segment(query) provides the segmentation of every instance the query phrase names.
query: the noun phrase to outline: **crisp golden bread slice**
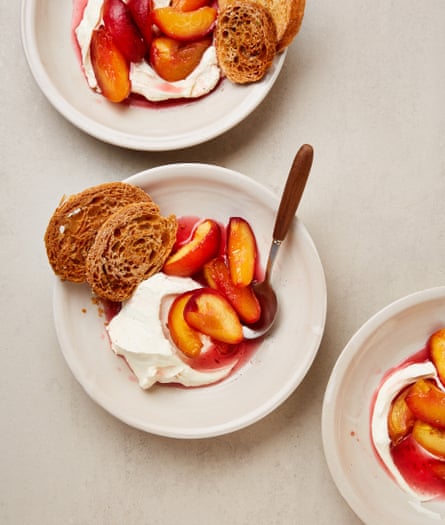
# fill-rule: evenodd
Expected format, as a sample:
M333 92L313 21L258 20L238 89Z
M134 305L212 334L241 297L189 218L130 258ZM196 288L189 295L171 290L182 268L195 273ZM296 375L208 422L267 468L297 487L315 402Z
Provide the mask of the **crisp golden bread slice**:
M62 279L77 282L85 282L85 263L86 257L98 230L105 220L119 209L133 202L148 202L157 207L149 196L141 188L122 182L112 182L95 186L64 199L55 211L50 220L44 238L48 259L55 273Z
M220 9L215 34L215 43L218 61L221 68L226 77L233 82L243 84L258 81L263 77L271 65L276 54L277 42L276 26L271 14L268 9L256 2L249 0L231 0Z
M269 10L275 22L277 31L277 52L281 51L285 48L288 47L300 29L304 14L305 6L305 0L254 0L261 4Z
M157 208L149 203L129 204L115 213L101 226L89 251L86 262L86 273L87 281L96 295L109 300L118 302L129 298L137 286L141 282L162 269L166 259L170 253L176 239L177 221L174 215L166 217L159 215Z

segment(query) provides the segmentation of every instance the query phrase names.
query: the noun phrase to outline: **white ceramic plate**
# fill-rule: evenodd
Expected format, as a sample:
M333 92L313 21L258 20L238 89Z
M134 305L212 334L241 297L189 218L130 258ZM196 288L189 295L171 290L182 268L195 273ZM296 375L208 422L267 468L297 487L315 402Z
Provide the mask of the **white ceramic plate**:
M367 525L393 525L400 522L406 525L429 525L445 521L445 502L420 504L399 488L382 467L373 450L370 437L370 413L373 396L385 372L403 362L407 357L424 348L429 336L439 328L445 326L445 287L438 287L413 294L394 302L379 312L361 327L344 349L333 370L325 393L322 418L323 445L329 468L341 494L356 513Z
M21 25L23 46L31 70L38 85L55 108L73 124L85 132L101 140L115 145L138 150L173 150L198 144L218 136L242 121L260 104L272 87L283 65L285 53L279 55L268 73L262 81L247 86L235 85L226 80L211 94L197 101L169 107L153 108L118 105L110 103L102 96L95 93L88 87L75 52L71 34L72 0L22 0L22 16Z
M56 281L54 296L54 317L59 341L66 360L73 373L89 395L105 409L130 425L152 433L179 438L199 438L220 435L242 428L262 418L282 403L302 381L316 355L324 329L326 308L326 290L323 270L315 247L309 234L301 222L296 220L278 255L274 268L273 281L279 297L280 313L273 331L259 346L250 362L230 377L216 385L192 389L156 385L148 391L141 390L121 358L116 357L110 349L104 326L104 319L98 316L97 307L92 304L88 286ZM243 216L254 228L263 265L270 245L274 215L279 200L274 194L245 176L227 169L205 164L175 164L148 170L126 180L146 190L160 206L163 214L209 217L225 223L230 216Z

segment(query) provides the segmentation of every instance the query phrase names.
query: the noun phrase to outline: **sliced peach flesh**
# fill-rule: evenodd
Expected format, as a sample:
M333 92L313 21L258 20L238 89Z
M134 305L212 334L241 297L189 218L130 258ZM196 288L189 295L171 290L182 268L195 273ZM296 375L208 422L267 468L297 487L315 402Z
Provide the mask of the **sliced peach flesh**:
M414 425L412 432L412 435L416 442L429 452L434 455L445 460L445 430L437 428L425 422L417 420Z
M443 385L445 385L445 329L440 329L433 334L429 339L428 344L428 348L431 360L435 366L440 379Z
M231 344L239 344L243 339L242 325L235 311L228 301L218 292L210 288L203 288L194 292L185 306L184 311L184 318L191 327L208 336L220 342Z
M166 81L173 82L185 79L199 64L205 51L211 44L211 39L207 38L193 42L182 44L178 41L168 37L156 37L152 43L150 53L150 62L155 71Z
M193 231L190 241L183 245L169 257L164 265L163 270L167 275L173 275L185 277L193 275L199 271L207 261L213 258L219 250L221 235L219 224L211 219L206 219L198 224Z
M182 11L192 11L200 8L205 6L209 4L209 0L172 0L171 5L172 7Z
M121 102L129 96L131 89L131 85L129 77L129 69L127 61L115 43L112 37L105 27L101 25L98 29L93 31L91 40L90 51L92 65L98 85L103 95L112 102Z
M194 292L190 291L176 297L169 310L168 319L168 327L174 343L185 355L192 358L196 357L200 354L203 344L199 333L190 326L186 321L184 317L184 308L190 298Z
M255 237L249 224L245 219L238 217L232 217L229 221L227 232L227 256L230 273L232 281L236 286L248 286L252 281L254 277L257 255L257 249Z
M406 402L406 396L409 391L409 387L398 394L392 403L388 416L388 433L393 445L395 445L411 432L416 419Z
M416 418L424 422L437 427L445 428L445 392L439 389L433 381L424 379L420 379L411 387L406 397L406 403Z
M216 20L217 12L214 7L206 6L190 11L182 11L173 7L162 7L153 10L152 15L153 22L165 35L177 40L184 41L193 41L205 36L213 29Z
M204 265L203 272L204 277L210 287L217 290L224 295L234 308L238 314L241 320L248 324L254 323L260 318L261 310L260 304L255 294L250 286L240 287L234 285L231 279L229 270L225 262L221 256L213 259Z

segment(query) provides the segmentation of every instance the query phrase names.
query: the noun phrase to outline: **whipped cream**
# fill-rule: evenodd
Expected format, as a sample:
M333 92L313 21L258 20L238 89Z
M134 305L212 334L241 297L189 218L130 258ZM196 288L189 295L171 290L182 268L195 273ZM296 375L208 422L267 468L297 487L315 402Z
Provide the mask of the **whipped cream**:
M138 63L132 63L130 69L131 92L144 96L147 100L156 102L165 100L183 98L195 98L203 96L213 90L219 81L221 74L217 61L215 46L210 46L205 52L199 64L191 74L182 80L174 82L168 82L161 78L149 64L144 60ZM92 31L99 26L102 21L102 10L103 0L88 0L81 20L75 31L76 36L80 49L82 63L88 84L93 89L100 92L91 62L90 47ZM163 7L169 5L169 0L154 0L154 8Z
M427 499L424 494L421 495L414 491L405 480L394 463L390 451L390 446L391 442L388 431L387 422L388 415L393 400L398 393L406 387L420 379L433 378L437 378L437 370L431 361L426 361L421 363L415 363L402 368L390 374L381 386L377 394L371 420L371 432L374 445L377 452L386 467L400 487L409 494L420 500Z
M228 376L236 363L232 362L228 365L217 369L197 370L189 366L181 356L180 350L176 348L170 336L167 326L168 311L172 302L177 295L201 287L198 283L192 279L169 276L162 273L158 273L141 283L128 301L124 303L122 309L110 322L107 327L113 351L124 358L136 376L142 389L148 389L156 383L179 383L185 386L202 386L216 382ZM209 346L208 337L202 336L204 344L203 353Z

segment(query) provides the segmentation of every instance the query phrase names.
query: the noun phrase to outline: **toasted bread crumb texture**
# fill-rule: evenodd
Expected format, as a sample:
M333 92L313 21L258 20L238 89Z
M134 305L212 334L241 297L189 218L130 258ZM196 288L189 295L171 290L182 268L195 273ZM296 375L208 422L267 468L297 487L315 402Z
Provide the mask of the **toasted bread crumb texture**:
M277 35L277 52L281 51L290 45L300 29L304 14L305 6L305 0L254 0L269 10L276 25Z
M85 260L99 228L105 220L119 209L133 202L148 202L157 207L147 193L135 186L120 182L111 182L92 187L62 200L52 216L47 227L44 238L48 259L53 270L61 279L77 282L85 282Z
M277 47L277 39L275 23L268 9L257 3L249 0L234 0L224 5L219 14L215 35L215 43L219 63L226 77L234 83L248 83L260 80L264 75L271 65L275 56Z
M87 281L95 294L112 301L122 301L129 298L139 283L161 270L163 265L171 250L176 239L177 223L175 216L163 217L159 214L156 207L149 203L135 203L122 208L106 220L99 230L87 257L86 266Z

